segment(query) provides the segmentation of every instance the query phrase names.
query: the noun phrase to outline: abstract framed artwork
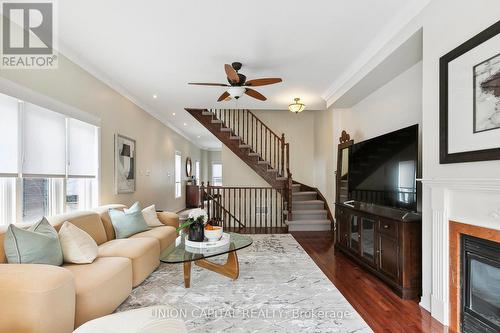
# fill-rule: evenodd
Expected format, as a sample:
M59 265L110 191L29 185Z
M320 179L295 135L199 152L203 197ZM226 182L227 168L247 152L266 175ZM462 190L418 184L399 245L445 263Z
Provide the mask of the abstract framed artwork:
M126 193L131 193L135 192L136 186L136 167L137 159L136 142L135 140L119 134L115 134L115 168L114 172L115 176L115 191L117 194Z
M440 58L440 164L496 160L500 160L500 21L499 21Z

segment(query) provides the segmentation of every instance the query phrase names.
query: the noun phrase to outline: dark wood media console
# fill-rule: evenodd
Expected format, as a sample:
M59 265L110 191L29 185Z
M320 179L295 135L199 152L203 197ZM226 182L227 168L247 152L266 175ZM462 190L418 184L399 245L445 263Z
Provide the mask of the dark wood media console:
M336 204L336 241L335 248L341 251L360 265L381 279L403 299L417 299L421 293L421 216L391 208L357 202L350 204Z

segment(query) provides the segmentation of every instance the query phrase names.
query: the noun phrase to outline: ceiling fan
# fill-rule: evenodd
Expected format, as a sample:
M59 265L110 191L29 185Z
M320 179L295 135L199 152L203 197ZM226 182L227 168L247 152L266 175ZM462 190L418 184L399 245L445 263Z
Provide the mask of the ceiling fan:
M187 83L191 85L218 86L228 87L228 89L219 97L217 101L227 101L233 98L238 99L244 94L262 101L264 101L268 98L255 90L248 87L252 87L268 85L282 82L282 78L265 78L246 80L246 76L238 72L243 65L239 62L234 62L230 65L225 63L224 67L229 84L217 83Z

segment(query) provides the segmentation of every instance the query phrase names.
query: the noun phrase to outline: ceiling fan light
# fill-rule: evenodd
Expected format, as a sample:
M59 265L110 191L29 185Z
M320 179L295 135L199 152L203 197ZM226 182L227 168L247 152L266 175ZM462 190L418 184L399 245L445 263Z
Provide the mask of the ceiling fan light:
M289 111L296 113L299 113L305 110L306 105L305 104L300 102L300 98L294 98L295 103L289 104Z
M232 98L236 98L236 99L240 97L245 93L246 89L246 88L238 86L234 87L231 87L227 89L227 91L230 95Z

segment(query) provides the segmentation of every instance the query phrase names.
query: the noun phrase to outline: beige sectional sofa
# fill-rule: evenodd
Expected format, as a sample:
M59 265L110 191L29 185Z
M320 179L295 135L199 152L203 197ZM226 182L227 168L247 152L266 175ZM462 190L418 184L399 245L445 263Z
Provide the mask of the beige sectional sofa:
M91 264L65 264L60 267L45 265L21 264L7 264L3 247L5 227L0 230L0 332L33 333L68 333L85 322L111 313L128 297L133 287L137 286L159 266L159 254L176 240L176 228L179 224L178 214L166 212L158 212L158 218L165 226L155 227L150 230L136 234L127 239L116 239L108 213L109 208L124 209L124 205L106 205L92 211L72 213L48 218L49 222L58 230L64 222L68 221L86 232L95 240L99 247L98 258Z

